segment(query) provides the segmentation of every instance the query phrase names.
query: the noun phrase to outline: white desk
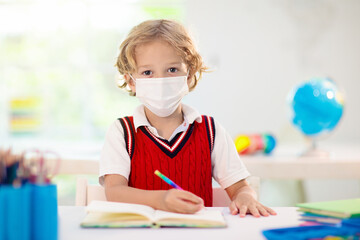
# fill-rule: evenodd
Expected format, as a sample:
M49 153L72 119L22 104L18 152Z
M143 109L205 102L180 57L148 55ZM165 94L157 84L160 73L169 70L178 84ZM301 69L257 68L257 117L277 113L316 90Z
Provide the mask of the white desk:
M172 239L187 240L193 239L220 240L243 239L250 240L265 239L261 233L263 229L297 226L300 222L298 219L299 214L296 210L297 208L288 207L278 208L272 208L277 212L278 216L273 216L257 218L248 215L244 218L230 215L228 208L215 208L223 211L228 227L219 229L197 229L175 228L167 228L153 229L149 228L125 229L84 229L80 227L80 222L85 216L85 207L63 206L59 206L59 240L78 240L82 239L91 240L115 240L124 239L128 240L135 239L143 239L156 240L164 239L168 240Z
M262 154L252 155L242 155L241 158L252 175L261 177L261 179L360 179L360 145L356 145L348 146L344 145L340 146L329 146L322 149L329 151L330 155L326 158L304 157L299 157L301 149L297 146L279 146L272 155L267 156ZM99 165L98 161L99 157L87 158L70 158L65 156L61 164L59 174L98 174Z

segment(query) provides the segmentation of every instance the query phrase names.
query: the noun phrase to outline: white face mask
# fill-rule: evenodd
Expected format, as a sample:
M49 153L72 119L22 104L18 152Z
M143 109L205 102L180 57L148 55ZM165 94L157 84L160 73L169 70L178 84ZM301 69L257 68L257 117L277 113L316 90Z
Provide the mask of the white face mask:
M189 91L187 83L187 76L172 77L162 78L142 78L134 79L130 74L130 76L134 81L136 85L136 95L143 104L152 112L156 115L160 117L166 117L170 115L177 109L180 104L182 99Z

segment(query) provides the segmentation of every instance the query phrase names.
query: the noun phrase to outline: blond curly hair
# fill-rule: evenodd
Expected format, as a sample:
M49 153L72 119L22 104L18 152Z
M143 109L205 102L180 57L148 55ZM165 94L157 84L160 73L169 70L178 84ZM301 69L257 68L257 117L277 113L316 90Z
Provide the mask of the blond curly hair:
M157 20L148 20L132 28L132 29L120 46L120 52L116 62L116 66L121 75L130 74L136 71L135 52L136 47L142 44L159 39L167 42L177 50L189 69L189 76L191 76L191 83L188 90L191 91L195 88L203 73L208 69L204 64L202 58L196 49L193 41L184 26L172 20L159 19ZM123 84L118 87L122 88L126 88L128 84L126 79ZM130 89L130 95L136 95Z

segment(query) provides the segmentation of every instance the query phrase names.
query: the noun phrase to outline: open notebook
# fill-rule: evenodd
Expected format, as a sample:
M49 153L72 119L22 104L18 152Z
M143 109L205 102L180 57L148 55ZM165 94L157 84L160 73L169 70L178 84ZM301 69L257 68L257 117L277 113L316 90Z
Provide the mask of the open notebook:
M194 214L182 214L156 210L148 206L136 204L102 201L93 201L86 207L87 214L81 223L81 226L87 228L110 228L133 227L188 227L213 228L226 227L226 223L222 214L220 211L214 210L204 209Z

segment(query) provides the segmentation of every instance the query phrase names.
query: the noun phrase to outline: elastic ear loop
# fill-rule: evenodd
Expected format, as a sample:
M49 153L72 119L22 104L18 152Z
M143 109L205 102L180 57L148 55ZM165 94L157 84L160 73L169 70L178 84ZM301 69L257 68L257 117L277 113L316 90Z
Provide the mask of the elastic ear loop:
M136 81L134 77L133 79L133 77L130 73L129 75L136 85Z
M188 77L189 79L190 67L187 72L186 79L187 82L189 80Z

